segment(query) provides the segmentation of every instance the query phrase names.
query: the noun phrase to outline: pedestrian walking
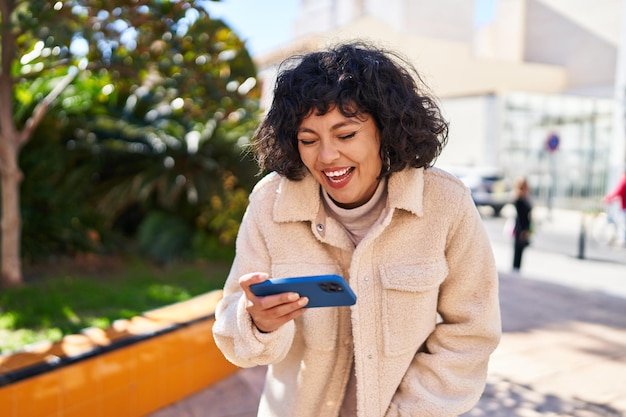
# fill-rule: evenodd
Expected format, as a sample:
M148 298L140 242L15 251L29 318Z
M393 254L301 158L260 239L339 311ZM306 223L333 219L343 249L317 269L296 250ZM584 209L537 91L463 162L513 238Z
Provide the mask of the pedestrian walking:
M526 247L530 244L532 221L532 206L530 198L530 190L526 178L520 177L515 181L513 193L514 193L514 204L516 211L515 225L513 230L514 242L513 271L519 271L521 267L523 253Z
M280 68L270 109L253 138L253 149L262 170L269 173L254 188L238 234L236 255L217 309L213 331L217 345L228 359L240 367L269 366L258 410L258 416L338 417L367 416L458 416L474 406L484 391L488 360L497 345L501 333L496 266L488 238L468 189L454 176L431 166L446 143L448 127L437 105L413 67L396 54L357 41L287 59ZM358 298L351 307L306 308L308 299L291 292L261 297L253 294L249 287L268 279L321 274L342 274Z

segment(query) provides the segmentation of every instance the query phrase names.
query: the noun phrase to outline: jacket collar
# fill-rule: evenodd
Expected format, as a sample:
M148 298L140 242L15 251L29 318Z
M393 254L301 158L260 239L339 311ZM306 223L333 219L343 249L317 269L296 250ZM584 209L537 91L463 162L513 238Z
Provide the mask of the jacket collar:
M388 206L393 209L399 209L407 211L419 217L423 216L424 173L425 168L407 168L400 172L392 174L389 180L388 199L389 199ZM413 190L413 192L408 191Z
M277 191L278 195L275 203L273 216L275 221L280 222L315 221L322 208L322 201L318 182L310 175L306 175L301 181L293 181L283 178ZM407 168L390 176L388 187L388 208L393 209L401 209L420 217L423 215L424 169ZM415 192L406 192L411 189Z

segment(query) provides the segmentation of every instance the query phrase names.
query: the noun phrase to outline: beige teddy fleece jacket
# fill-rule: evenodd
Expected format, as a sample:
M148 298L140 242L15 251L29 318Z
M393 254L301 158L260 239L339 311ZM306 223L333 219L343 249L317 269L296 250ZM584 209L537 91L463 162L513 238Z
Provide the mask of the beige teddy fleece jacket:
M432 417L458 416L474 406L484 389L489 356L498 344L501 332L497 273L489 241L468 190L454 177L436 168L404 170L391 176L388 185L388 200L383 222L374 227L356 249L338 222L326 215L320 195L320 185L309 175L301 181L290 181L275 174L267 175L254 189L238 235L236 256L224 288L224 296L217 307L213 332L216 343L227 358L240 367L269 365L258 416L313 417L338 417L353 360L357 379L357 408L359 417L427 416ZM272 278L335 273L345 277L358 297L357 303L350 307L313 308L274 332L264 334L257 330L245 308L245 301L238 283L239 277L249 272L268 272Z

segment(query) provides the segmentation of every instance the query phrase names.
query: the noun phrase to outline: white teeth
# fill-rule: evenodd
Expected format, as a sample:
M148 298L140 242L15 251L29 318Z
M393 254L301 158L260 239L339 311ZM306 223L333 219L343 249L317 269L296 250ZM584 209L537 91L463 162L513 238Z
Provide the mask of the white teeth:
M348 173L350 169L351 168L346 168L344 169L330 172L326 171L325 174L329 177L335 177L342 176Z

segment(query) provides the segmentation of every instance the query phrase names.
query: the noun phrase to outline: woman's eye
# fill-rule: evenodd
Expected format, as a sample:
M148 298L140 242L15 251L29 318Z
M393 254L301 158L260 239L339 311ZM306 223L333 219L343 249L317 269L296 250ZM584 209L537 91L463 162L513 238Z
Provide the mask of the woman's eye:
M344 140L349 139L355 136L356 134L356 132L353 132L347 135L342 136L338 136L339 139Z
M316 140L308 139L298 139L300 143L304 146L311 145L316 142L314 141Z

